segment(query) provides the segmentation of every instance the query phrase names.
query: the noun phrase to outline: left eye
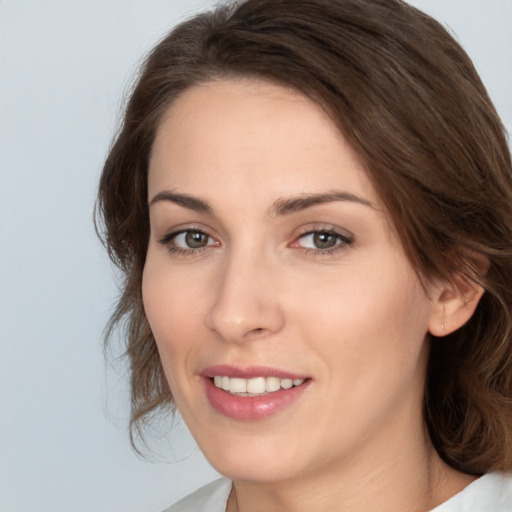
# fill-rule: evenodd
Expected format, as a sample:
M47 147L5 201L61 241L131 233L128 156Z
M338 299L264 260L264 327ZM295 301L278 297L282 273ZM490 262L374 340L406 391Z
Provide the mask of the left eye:
M314 231L302 235L296 242L298 246L308 249L321 250L326 250L334 248L340 245L349 245L352 241L347 237L332 231Z

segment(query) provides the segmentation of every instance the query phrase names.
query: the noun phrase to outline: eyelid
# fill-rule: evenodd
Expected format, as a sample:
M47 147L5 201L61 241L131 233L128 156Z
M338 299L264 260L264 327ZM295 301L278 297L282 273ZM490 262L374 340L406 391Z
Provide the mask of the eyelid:
M184 226L178 226L169 230L163 235L157 238L157 242L167 247L167 250L171 253L186 255L196 255L209 247L217 246L221 245L213 235L209 233L209 230L197 225L186 225ZM206 236L209 240L207 244L203 246L195 248L191 247L190 248L180 247L172 244L173 240L180 235L187 233L188 232L193 232L200 233ZM211 240L215 243L210 243Z
M354 240L354 235L350 231L344 228L328 223L312 223L300 227L297 232L294 236L294 241L304 236L314 233L332 233L344 238L348 240Z
M312 254L325 255L348 247L352 245L354 241L354 235L346 230L339 227L328 224L319 224L302 227L299 233L293 238L293 240L289 246L301 250L307 254ZM299 242L309 236L322 233L332 235L338 238L339 242L332 247L323 249L321 248L313 248L303 247L299 245Z

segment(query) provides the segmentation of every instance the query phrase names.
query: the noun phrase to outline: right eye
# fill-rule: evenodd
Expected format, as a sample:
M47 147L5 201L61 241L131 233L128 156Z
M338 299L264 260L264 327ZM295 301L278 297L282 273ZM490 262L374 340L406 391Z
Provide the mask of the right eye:
M184 249L197 249L208 245L210 237L203 232L197 231L188 230L177 234L172 238L173 244L177 247Z
M186 252L184 253L193 252L202 249L208 246L215 246L219 244L211 237L202 231L194 229L190 229L186 230L183 230L165 235L159 242L167 246L170 252Z

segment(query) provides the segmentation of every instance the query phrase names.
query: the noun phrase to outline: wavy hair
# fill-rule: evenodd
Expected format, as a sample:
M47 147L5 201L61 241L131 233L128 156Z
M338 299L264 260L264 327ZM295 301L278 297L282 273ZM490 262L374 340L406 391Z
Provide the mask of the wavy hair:
M434 445L447 464L467 473L480 474L494 469L509 470L512 464L512 167L506 132L470 59L450 34L436 21L401 0L247 0L225 5L181 23L153 49L145 61L125 109L123 123L106 160L100 182L97 204L97 225L110 256L124 275L121 295L106 332L107 341L116 326L124 325L131 372L131 432L141 435L150 418L163 409L172 407L172 398L142 305L141 284L149 234L147 195L148 159L162 115L182 92L196 84L226 77L254 77L295 88L323 107L358 154L393 223L407 255L418 272L424 278L457 276L481 284L486 290L473 316L463 327L445 338L430 338L431 349L425 393L425 418ZM485 276L479 272L478 257L490 262Z

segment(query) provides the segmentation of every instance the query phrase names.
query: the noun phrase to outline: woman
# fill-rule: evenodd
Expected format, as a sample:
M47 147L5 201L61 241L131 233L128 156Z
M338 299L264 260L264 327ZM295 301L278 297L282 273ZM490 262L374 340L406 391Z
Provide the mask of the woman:
M168 510L251 511L467 511L512 510L512 480L504 473L512 467L512 321L512 167L504 129L466 53L437 22L399 0L248 0L198 16L178 26L149 55L127 106L123 125L106 161L99 189L99 206L107 249L126 277L123 292L110 326L127 320L127 352L131 360L133 433L140 434L147 419L160 410L176 406L208 460L227 478L204 488Z

